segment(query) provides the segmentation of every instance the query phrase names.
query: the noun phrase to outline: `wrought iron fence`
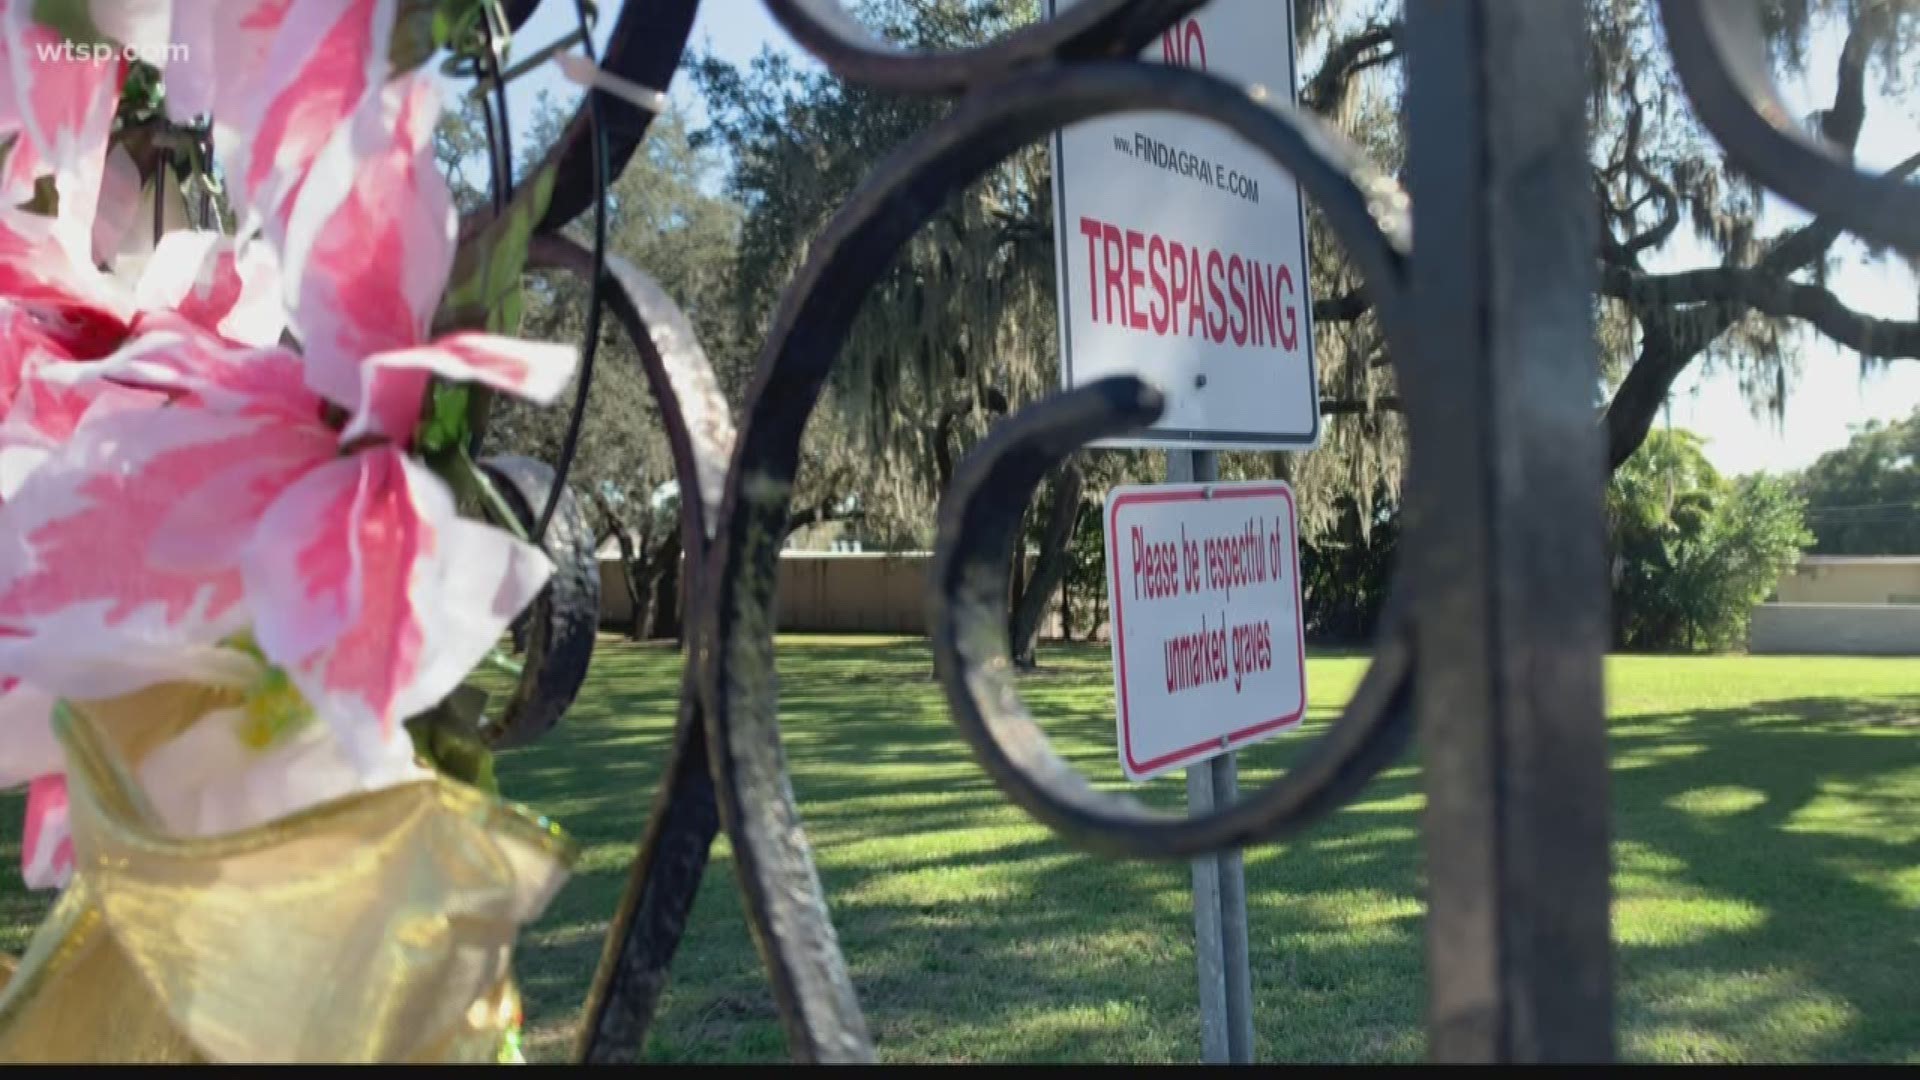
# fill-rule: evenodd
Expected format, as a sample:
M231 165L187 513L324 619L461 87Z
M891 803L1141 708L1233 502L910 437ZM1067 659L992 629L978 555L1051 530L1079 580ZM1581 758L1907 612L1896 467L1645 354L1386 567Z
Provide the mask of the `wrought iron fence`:
M1586 33L1580 0L1409 0L1406 22L1409 192L1310 115L1202 73L1132 59L1201 0L1086 0L977 49L909 54L873 38L834 0L766 0L777 22L838 76L891 91L952 97L953 111L882 162L833 217L781 300L738 426L686 318L646 275L605 250L606 188L643 139L651 113L624 97L594 91L549 153L559 173L531 262L593 283L582 401L603 303L633 340L665 425L683 498L686 657L673 749L590 991L578 1052L585 1061L629 1061L640 1056L717 831L726 829L755 939L795 1058L837 1062L874 1056L790 786L780 735L771 603L803 431L857 308L893 253L950 197L1014 151L1073 121L1126 110L1172 110L1226 126L1293 173L1361 269L1392 351L1413 450L1403 562L1370 670L1344 713L1282 779L1234 804L1190 820L1096 790L1051 750L1011 679L1003 606L1019 515L1045 473L1085 443L1153 422L1161 399L1140 380L1114 378L1036 403L997 426L959 469L941 509L930 609L936 665L959 733L1004 794L1076 848L1108 857L1183 858L1289 836L1343 804L1419 735L1425 760L1429 1052L1439 1060L1603 1059L1612 1055L1607 770L1600 669L1607 630L1601 499L1605 463L1593 409L1596 228L1586 155ZM1775 97L1749 0L1660 0L1667 42L1698 115L1744 169L1783 196L1907 254L1920 254L1920 189L1866 175L1799 132ZM522 459L493 466L525 517L538 522L562 571L528 628L531 659L499 740L521 742L552 726L585 677L597 607L591 537L563 487L573 438L554 471ZM692 26L697 0L655 0L622 8L601 57L605 70L642 88L668 85ZM494 132L496 211L508 194L504 98ZM559 228L591 209L597 222L591 248L562 236ZM503 24L519 27L538 0L506 0Z

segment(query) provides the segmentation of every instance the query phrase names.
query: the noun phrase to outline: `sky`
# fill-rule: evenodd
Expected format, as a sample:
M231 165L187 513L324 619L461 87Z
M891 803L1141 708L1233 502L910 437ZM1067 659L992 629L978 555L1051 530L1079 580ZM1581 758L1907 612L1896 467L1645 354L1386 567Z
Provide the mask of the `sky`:
M1703 435L1708 458L1725 474L1802 469L1824 452L1846 445L1852 427L1870 419L1895 420L1920 409L1920 360L1898 360L1875 367L1863 366L1856 355L1810 333L1802 334L1798 370L1790 380L1783 417L1752 410L1733 371L1709 371L1697 364L1677 382L1661 423ZM742 65L767 45L803 59L804 55L769 15L760 0L706 0L697 14L690 47ZM1842 300L1862 312L1889 318L1914 319L1920 283L1899 263L1869 261L1858 242L1844 241L1845 264L1829 281ZM1865 169L1886 168L1920 148L1920 117L1912 100L1893 101L1871 97L1858 157ZM1781 85L1781 96L1796 114L1806 114L1830 101L1839 34L1822 34L1815 40L1804 80ZM548 0L516 37L516 51L522 55L574 29L571 4ZM547 67L509 87L516 130L525 130L535 92L543 86L563 101L577 100L578 91ZM1655 269L1674 270L1715 264L1717 258L1699 246L1675 243ZM1763 215L1764 235L1805 222L1805 213L1778 201ZM698 98L682 70L667 90L696 123L702 115ZM602 40L612 24L609 18L596 34Z

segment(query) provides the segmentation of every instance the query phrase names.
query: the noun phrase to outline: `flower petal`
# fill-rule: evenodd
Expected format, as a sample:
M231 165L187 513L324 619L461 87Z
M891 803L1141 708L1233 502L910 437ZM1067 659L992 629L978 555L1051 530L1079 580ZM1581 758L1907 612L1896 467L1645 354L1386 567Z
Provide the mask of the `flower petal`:
M236 342L261 347L277 345L285 325L277 263L268 244L252 241L236 246L234 240L215 231L179 231L164 236L146 266L134 293L138 307L149 311L172 310L194 324Z
M16 442L29 433L50 448L66 443L87 419L130 409L146 408L165 403L164 396L99 380L82 378L93 364L71 361L44 360L25 374L0 426Z
M91 256L96 264L113 266L125 243L150 229L135 230L143 209L150 209L151 204L142 199L142 183L138 168L123 145L117 145L106 155L96 213L90 230Z
M5 145L5 160L0 165L0 205L15 207L31 201L38 176L51 172L39 158L31 142L16 124L8 124L4 117L0 115L0 139ZM10 80L0 74L0 89L10 95ZM0 49L0 58L4 58L4 49Z
M450 272L457 223L446 184L433 161L432 136L438 109L431 75L417 74L393 82L369 98L323 149L291 214L283 254L284 284L291 320L304 345L310 387L344 407L354 409L361 393L360 360L375 353L408 348L423 342Z
M303 3L278 11L257 4L250 12L258 25L277 21L257 86L251 87L229 143L232 153L227 171L243 213L242 232L261 224L277 240L290 205L309 176L309 168L339 125L384 81L389 70L388 49L395 16L395 0L337 0L332 3ZM229 100L225 95L213 105L217 115Z
M0 382L10 384L0 416L0 500L11 499L33 470L90 419L129 409L153 407L164 402L163 396L84 377L95 364L71 361L63 349L40 332L37 319L10 319L0 330L7 338L0 346Z
M147 551L157 565L171 570L207 572L238 569L244 552L269 507L305 474L332 461L337 451L332 432L322 423L284 423L264 417L247 445L246 456L212 473L207 482L181 497L159 526Z
M171 0L91 0L87 9L95 27L108 38L124 46L135 55L157 65L166 55L171 13L176 4ZM188 0L184 6L195 7L204 6Z
M347 485L335 478L328 518L289 515L273 533L264 528L250 555L247 584L303 579L313 588L307 621L331 623L351 596L348 624L336 639L313 652L279 651L285 639L270 640L265 628L276 616L277 601L261 595L260 643L269 658L285 666L321 717L333 726L348 753L365 769L393 739L405 739L399 723L439 702L495 646L511 619L534 598L552 570L543 554L495 529L456 517L452 495L437 477L390 446L356 453L350 505ZM314 538L331 530L336 538L329 548L310 538L305 550L274 539L275 534ZM340 537L340 511L348 510L347 535Z
M60 696L93 698L131 691L165 678L169 667L246 626L241 577L236 572L184 572L157 564L148 549L178 502L251 452L276 419L233 416L186 406L118 412L82 424L72 440L39 467L0 511L0 673L17 676Z
M63 776L44 776L33 781L28 794L22 856L22 871L26 886L35 889L63 888L71 877L74 863L71 837L68 825L68 806L66 782Z
M9 406L26 378L46 360L72 360L72 353L55 341L38 319L21 307L0 300L0 415Z
M131 303L110 276L94 268L83 253L77 261L59 236L59 224L53 219L7 208L0 211L0 296L42 316L48 332L80 357L92 358L107 354L125 338Z
M362 361L362 404L341 439L348 441L370 431L401 439L410 434L419 415L429 375L486 385L543 404L553 401L568 385L578 358L575 347L482 333L454 333L421 347L377 354Z
M15 787L40 776L60 771L63 763L61 752L51 730L52 697L16 679L0 679L0 745L5 745L5 754L0 756L0 789Z
M108 358L92 363L49 366L43 378L71 383L109 381L127 386L185 396L226 412L253 416L276 415L293 422L310 423L320 416L324 403L303 385L301 358L283 349L230 346L183 319L164 314L157 317L142 315L139 336Z
M183 124L205 115L214 115L214 144L224 163L229 144L245 142L235 125L245 116L225 114L250 111L237 106L258 101L257 90L273 42L292 5L292 0L224 0L220 3L174 2L169 36L176 49L165 58L165 104L169 118Z
M256 617L254 634L264 654L278 665L289 666L294 659L308 657L336 641L361 612L363 548L373 477L368 474L375 454L365 453L335 460L310 471L292 485L266 510L242 559L241 570Z
M57 181L62 244L75 262L86 262L92 253L92 229L125 63L116 56L70 53L59 33L34 21L34 3L17 2L6 5L4 31L8 44L8 64L23 132Z
M142 786L167 829L182 836L214 836L253 827L338 798L404 783L432 779L433 773L416 762L410 740L400 739L386 745L364 771L348 758L329 726L311 721L281 742L263 750L250 747L239 738L240 710L219 710L207 714L170 741L156 748L139 766Z

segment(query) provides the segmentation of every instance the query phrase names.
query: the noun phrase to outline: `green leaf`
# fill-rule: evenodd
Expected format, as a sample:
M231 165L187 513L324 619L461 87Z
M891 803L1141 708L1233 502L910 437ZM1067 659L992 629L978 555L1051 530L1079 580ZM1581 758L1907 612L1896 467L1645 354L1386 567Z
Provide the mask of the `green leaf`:
M486 6L492 0L438 0L435 18L436 37L441 46L472 55L481 55L487 40L481 26L486 17Z
M453 491L459 512L464 516L477 520L483 520L504 530L523 542L529 541L526 529L509 503L487 474L470 457L464 440L456 440L453 444L426 457L427 464Z
M99 28L91 16L89 0L34 0L32 15L33 21L56 31L69 41L79 44L110 44L111 40Z
M421 428L416 441L417 447L430 456L463 444L468 433L467 421L469 389L466 385L436 383L432 390L427 418Z
M550 164L524 183L504 212L463 242L456 253L449 286L435 320L435 333L467 329L481 329L508 334L517 331L522 309L521 280L526 262L528 243L551 198L557 174Z
M489 694L475 687L461 686L435 707L407 721L405 725L418 755L425 758L442 774L497 796L499 792L491 751L479 733L484 722L484 710Z
M441 16L439 9L440 0L399 0L387 58L397 72L409 71L425 63L443 42L438 33Z

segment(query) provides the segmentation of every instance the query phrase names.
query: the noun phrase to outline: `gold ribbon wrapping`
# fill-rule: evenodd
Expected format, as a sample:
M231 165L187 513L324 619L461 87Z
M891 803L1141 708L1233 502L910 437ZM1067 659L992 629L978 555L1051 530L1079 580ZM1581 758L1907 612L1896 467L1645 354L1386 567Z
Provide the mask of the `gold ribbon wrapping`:
M457 782L436 779L339 799L248 830L189 840L166 835L131 776L145 752L220 702L220 691L170 685L110 702L82 704L55 723L66 753L75 877L10 973L0 957L0 1061L495 1061L519 1010L509 962L517 929L539 914L564 879L573 848L555 829Z

